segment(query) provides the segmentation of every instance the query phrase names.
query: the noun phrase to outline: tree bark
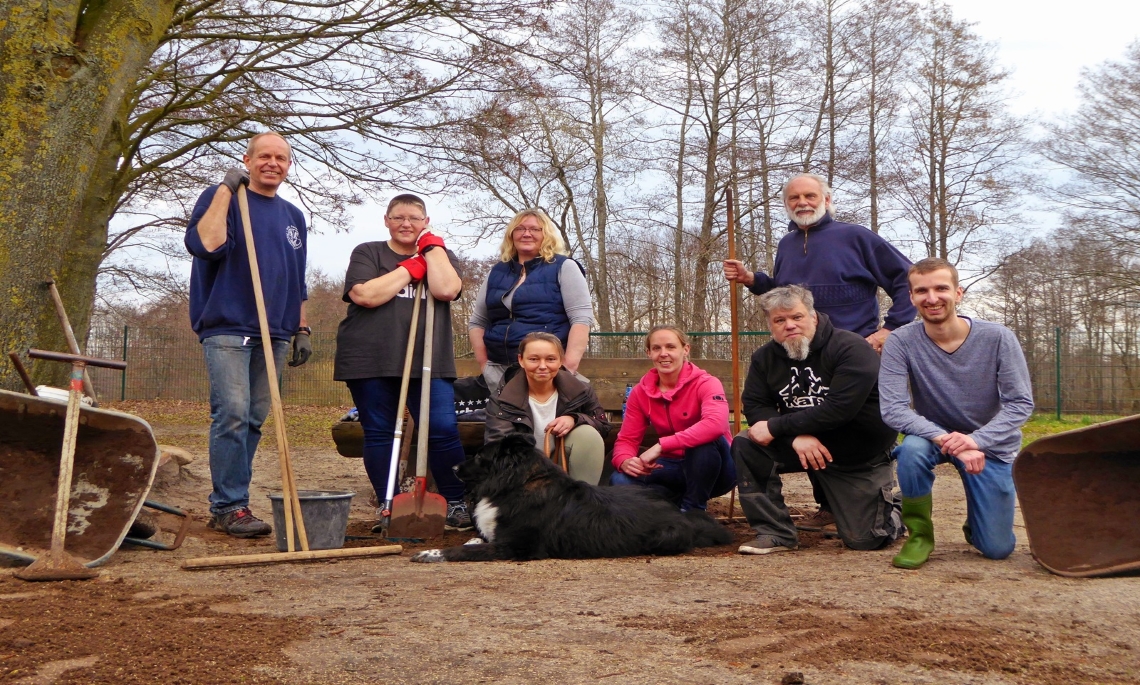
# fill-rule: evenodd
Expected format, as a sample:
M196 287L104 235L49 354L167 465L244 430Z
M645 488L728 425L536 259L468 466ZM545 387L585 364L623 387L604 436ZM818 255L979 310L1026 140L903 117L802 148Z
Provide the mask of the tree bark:
M55 278L79 340L86 338L95 274L105 245L107 222L118 196L109 185L119 162L116 142L128 110L128 97L171 21L174 0L11 1L0 6L0 157L0 331L0 343L5 351L34 347L63 350L66 344L43 281ZM68 370L36 363L31 370L36 381L61 380ZM17 388L18 378L6 365L0 373L0 387Z

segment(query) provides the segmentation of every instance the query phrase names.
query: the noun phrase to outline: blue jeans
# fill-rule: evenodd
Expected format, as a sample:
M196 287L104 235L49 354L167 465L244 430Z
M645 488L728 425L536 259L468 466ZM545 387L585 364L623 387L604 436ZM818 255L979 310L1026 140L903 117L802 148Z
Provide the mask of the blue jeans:
M213 489L209 497L211 513L218 516L248 506L252 464L261 436L261 428L272 404L261 337L219 335L206 338L202 343L210 388L211 425L209 435L209 460ZM273 340L272 346L279 382L289 345L288 340Z
M1014 551L1016 540L1013 530L1014 511L1016 498L1011 464L986 456L984 469L978 474L967 474L959 461L941 452L938 446L926 439L908 435L894 453L897 460L897 472L900 488L905 498L923 497L931 493L935 479L934 468L940 463L951 462L958 471L963 483L967 502L967 521L970 531L971 543L987 558L1004 559Z
M662 465L646 476L631 477L619 471L614 471L611 477L611 485L637 485L649 487L659 492L679 506L684 511L695 509L705 511L708 499L720 496L730 491L736 485L736 471L727 440L722 436L715 441L686 450L683 458L659 458L656 463Z
M403 415L403 407L397 407L401 378L384 378L352 379L346 382L358 410L364 435L363 458L366 471L379 500L383 502L386 494L396 418ZM439 493L449 502L462 500L465 486L454 474L453 467L463 462L465 457L459 435L454 402L453 380L435 378L430 380L430 406L428 438L429 465ZM408 387L407 405L415 422L419 426L421 380L412 378ZM411 440L411 435L404 435L403 440Z

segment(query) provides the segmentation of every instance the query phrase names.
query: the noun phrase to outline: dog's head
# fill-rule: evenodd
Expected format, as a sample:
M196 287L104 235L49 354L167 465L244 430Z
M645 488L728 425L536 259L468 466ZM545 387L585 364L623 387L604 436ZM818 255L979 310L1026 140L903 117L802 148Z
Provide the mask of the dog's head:
M465 483L469 492L476 494L481 488L492 487L497 490L505 488L521 486L535 471L551 465L547 459L537 450L529 437L521 434L515 434L498 441L487 444L474 456L455 467L456 476Z

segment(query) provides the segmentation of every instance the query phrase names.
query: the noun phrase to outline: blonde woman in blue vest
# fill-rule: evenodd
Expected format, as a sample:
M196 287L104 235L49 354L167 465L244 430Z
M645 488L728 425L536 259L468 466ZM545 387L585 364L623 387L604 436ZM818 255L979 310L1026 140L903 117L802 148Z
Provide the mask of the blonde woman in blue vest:
M584 272L579 264L566 256L566 248L561 236L551 220L541 209L527 209L515 215L508 224L500 249L500 262L493 267L480 286L469 325L469 336L474 354L492 391L499 385L507 367L516 361L519 344L527 334L537 332L549 333L557 337L565 349L563 367L576 375L579 364L587 348L590 328L593 323L592 301Z

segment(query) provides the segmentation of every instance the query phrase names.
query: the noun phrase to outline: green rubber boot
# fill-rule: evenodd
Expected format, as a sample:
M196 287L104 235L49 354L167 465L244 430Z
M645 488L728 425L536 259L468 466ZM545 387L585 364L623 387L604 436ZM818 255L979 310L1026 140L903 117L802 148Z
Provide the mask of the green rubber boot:
M916 498L902 498L902 519L909 531L909 537L897 555L893 558L892 563L895 567L907 569L917 569L925 563L934 548L934 537L932 519L932 494Z

